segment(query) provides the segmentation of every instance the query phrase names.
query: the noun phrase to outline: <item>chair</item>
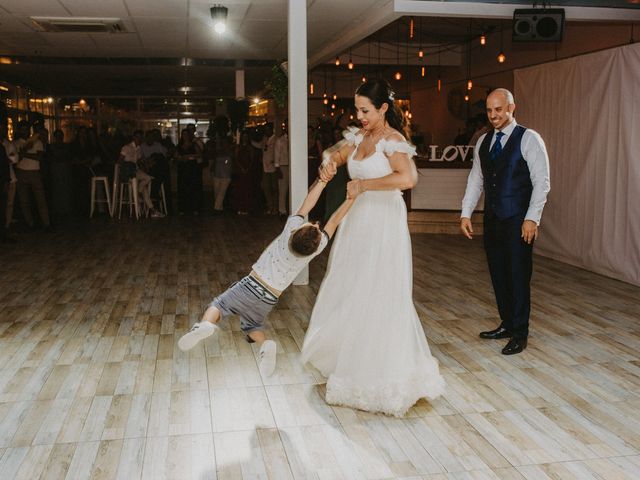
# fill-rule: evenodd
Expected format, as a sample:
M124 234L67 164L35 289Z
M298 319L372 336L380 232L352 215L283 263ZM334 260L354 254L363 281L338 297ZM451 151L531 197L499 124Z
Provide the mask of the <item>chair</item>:
M131 217L134 212L135 214L135 218L139 220L140 216L137 183L137 178L132 178L126 182L120 183L119 198L119 213L118 218L121 219L122 210L123 204L129 206L129 216Z
M92 174L91 181L90 215L91 219L97 204L107 204L109 216L113 217L114 209L111 198L112 198L109 187L107 176L100 176L96 175L92 168L90 169ZM97 198L97 185L102 185L105 193L106 199Z
M154 205L157 203L158 205L158 209L164 216L168 215L168 213L164 183L161 183L159 190L159 198L152 197L151 200ZM145 216L148 218L150 209L145 204L144 206Z

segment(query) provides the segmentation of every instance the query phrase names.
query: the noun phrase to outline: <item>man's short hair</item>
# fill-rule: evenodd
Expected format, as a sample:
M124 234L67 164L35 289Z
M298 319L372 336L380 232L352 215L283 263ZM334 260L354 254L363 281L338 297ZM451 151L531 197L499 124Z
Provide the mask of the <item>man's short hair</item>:
M291 237L290 244L290 248L293 253L299 256L306 257L316 252L321 241L322 234L314 225L307 225L297 229Z

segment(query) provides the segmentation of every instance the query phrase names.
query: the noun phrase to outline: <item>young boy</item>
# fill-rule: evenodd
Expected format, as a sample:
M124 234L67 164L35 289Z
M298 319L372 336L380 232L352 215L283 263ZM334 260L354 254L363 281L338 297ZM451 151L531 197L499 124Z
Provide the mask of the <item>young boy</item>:
M304 218L315 205L326 183L318 178L310 189L302 205L295 215L289 217L282 232L265 250L254 265L250 273L213 300L205 312L200 322L195 324L178 342L179 348L184 351L190 350L202 340L216 333L219 329L217 323L229 314L239 314L241 328L249 343L257 343L260 347L260 370L266 376L271 375L275 369L276 357L276 343L266 338L264 331L264 321L276 304L281 293L289 286L304 267L323 250L353 203L352 199L344 202L330 218L322 231L317 223L305 223Z

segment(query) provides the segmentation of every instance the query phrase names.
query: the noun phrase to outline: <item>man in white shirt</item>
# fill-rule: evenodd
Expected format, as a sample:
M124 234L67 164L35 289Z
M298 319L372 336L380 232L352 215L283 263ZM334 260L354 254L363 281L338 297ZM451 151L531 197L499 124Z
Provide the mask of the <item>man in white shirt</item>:
M515 105L512 93L501 88L490 93L486 101L486 110L493 129L480 137L474 150L474 159L462 205L461 222L461 231L470 240L474 234L470 218L481 194L485 191L484 222L484 245L501 322L497 329L479 333L481 338L490 339L511 338L501 353L508 355L520 353L527 345L530 309L530 282L532 271L532 253L533 243L538 234L538 227L550 187L549 172L549 161L544 142L537 132L518 125L513 116Z
M266 206L267 214L277 214L278 190L278 176L275 164L275 150L276 138L274 132L272 123L267 123L265 127L265 135L266 139L262 154L263 168L262 187L266 202Z
M139 130L134 131L132 141L122 147L120 154L121 168L121 179L125 180L134 176L137 181L137 190L142 196L146 206L150 212L152 218L160 218L165 216L155 208L150 195L150 189L152 177L138 167L138 163L143 157L141 148L143 132Z
M44 146L37 132L30 136L30 124L26 121L20 121L18 127L15 144L20 159L15 167L15 172L17 179L17 192L23 217L29 228L34 228L35 224L31 206L31 193L34 196L42 225L45 231L50 230L50 221L40 164L44 157Z
M278 173L278 192L279 196L278 207L279 213L281 217L286 217L287 213L287 196L289 188L290 175L289 164L289 146L287 130L285 125L282 125L281 130L281 134L277 138L275 144L275 159L274 164Z

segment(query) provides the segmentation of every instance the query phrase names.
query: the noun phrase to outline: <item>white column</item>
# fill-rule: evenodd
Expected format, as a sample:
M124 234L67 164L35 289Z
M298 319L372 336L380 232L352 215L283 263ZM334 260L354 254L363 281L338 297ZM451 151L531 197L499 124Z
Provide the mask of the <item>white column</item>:
M294 212L302 203L307 193L308 188L307 181L308 161L307 132L308 115L307 96L307 2L299 0L288 0L288 62L289 96L288 103L289 107L288 128L289 132L290 170L290 211ZM293 283L297 285L305 285L309 282L308 266L300 274Z
M235 69L235 94L236 98L245 98L245 73L244 69Z

